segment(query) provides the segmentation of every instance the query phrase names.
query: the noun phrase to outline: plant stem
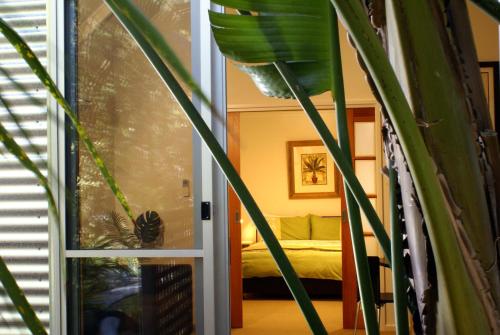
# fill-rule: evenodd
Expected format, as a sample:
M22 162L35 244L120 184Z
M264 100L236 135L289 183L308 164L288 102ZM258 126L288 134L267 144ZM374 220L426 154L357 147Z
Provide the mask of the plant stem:
M379 329L375 309L375 305L366 249L359 207L346 182L344 181L345 196L348 212L348 218L355 260L357 278L366 330L368 334L379 334ZM332 73L331 77L332 87L331 91L334 96L336 119L337 117L337 128L339 144L345 158L349 163L352 162L349 139L345 97L342 68L337 15L331 4L330 7L330 12L331 34L332 38L331 45L331 57Z
M386 108L406 157L410 171L414 179L418 197L421 202L435 257L440 296L441 311L448 315L440 315L440 319L444 322L449 331L464 334L468 334L480 332L487 333L488 325L485 315L484 307L480 302L464 263L453 226L453 221L432 161L402 89L382 47L366 16L361 4L357 1L331 0L355 42L358 49L372 77Z
M311 330L315 334L326 335L327 333L308 295L274 234L251 194L215 137L182 88L155 50L144 37L134 22L130 22L130 17L122 15L122 10L118 1L105 0L113 12L136 41L140 47L181 107L204 142L208 147L216 161L248 212L267 246L273 258L277 264L290 290L306 319Z
M402 255L403 253L403 246L400 225L398 218L398 212L396 194L396 189L397 177L394 168L394 162L390 161L389 164L390 213L391 235L392 268L393 290L395 309L396 327L397 335L408 335L409 331L407 309L407 298L406 293L407 283L404 278L404 268Z

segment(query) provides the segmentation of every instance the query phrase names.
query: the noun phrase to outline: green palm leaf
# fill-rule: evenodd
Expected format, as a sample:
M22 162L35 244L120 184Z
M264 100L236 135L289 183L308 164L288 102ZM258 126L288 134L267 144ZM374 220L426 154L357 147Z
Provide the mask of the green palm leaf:
M214 36L221 51L226 57L245 64L237 64L241 69L250 75L255 84L264 95L282 98L293 98L293 95L277 70L271 63L278 61L282 61L288 65L300 84L309 95L316 95L331 89L330 74L330 26L329 5L328 1L320 0L313 0L306 3L299 1L284 1L217 0L213 2L224 6L247 11L256 12L260 15L232 15L210 12L210 19Z

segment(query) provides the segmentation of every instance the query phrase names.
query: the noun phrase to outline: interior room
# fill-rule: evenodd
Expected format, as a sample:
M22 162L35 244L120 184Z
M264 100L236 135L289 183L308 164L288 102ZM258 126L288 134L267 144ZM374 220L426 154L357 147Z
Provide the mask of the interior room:
M347 223L342 217L347 211L342 199L342 181L312 124L295 100L264 97L249 76L241 71L233 62L227 61L227 136L229 156L247 185L310 295L329 332L342 335L343 329L354 328L357 308L356 277ZM232 334L305 334L308 328L290 295L254 224L230 188L228 213L231 238L231 319ZM368 85L344 30L340 24L341 48L350 133L351 153L356 174L385 227L389 231L387 178L382 173L384 161L380 130L381 126L379 106ZM496 25L476 8L469 7L480 61L489 61L498 59L498 36ZM328 127L336 137L335 112L331 95L327 92L312 99ZM363 228L368 256L378 256L382 265L384 261L382 253L363 214ZM382 306L380 318L381 331L391 333L394 329L393 305L390 301ZM392 292L391 272L382 266L379 273L380 292ZM314 173L316 167L306 164L308 158L320 168Z
M500 271L494 271L500 257L499 189L498 131L500 123L499 54L500 1L496 1L495 20L473 5L486 1L387 1L377 14L367 7L382 2L337 1L243 0L0 0L0 335L39 334L124 335L136 334L181 335L242 335L365 334L364 328L383 334L499 334ZM382 224L376 230L381 247L364 213L351 232L346 187L331 155L332 142L328 151L308 116L296 100L265 97L247 73L260 71L262 88L321 90L312 100L329 136L340 137L346 127L337 127L337 110L330 89L337 92L341 77L325 72L339 68L328 58L338 46L332 23L336 16L345 21L384 99L384 109L374 96L342 23L339 28L350 157L359 187L356 201L371 204ZM299 84L286 86L280 79L299 79ZM388 36L380 47L377 33ZM469 8L473 37L466 21ZM349 160L345 151L335 157ZM434 48L426 48L432 34ZM385 154L393 157L388 167ZM384 87L384 78L393 84Z

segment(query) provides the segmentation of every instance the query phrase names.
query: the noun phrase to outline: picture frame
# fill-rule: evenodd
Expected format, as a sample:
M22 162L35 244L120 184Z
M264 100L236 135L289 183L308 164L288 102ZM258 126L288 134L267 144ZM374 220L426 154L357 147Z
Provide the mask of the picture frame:
M488 108L489 113L491 118L493 127L497 130L500 129L500 119L499 112L500 108L499 87L498 88L499 80L499 62L480 62L480 71L487 102Z
M286 142L287 152L289 199L308 199L331 198L339 197L340 174L331 157L326 148L320 140L305 140L301 141L290 141Z

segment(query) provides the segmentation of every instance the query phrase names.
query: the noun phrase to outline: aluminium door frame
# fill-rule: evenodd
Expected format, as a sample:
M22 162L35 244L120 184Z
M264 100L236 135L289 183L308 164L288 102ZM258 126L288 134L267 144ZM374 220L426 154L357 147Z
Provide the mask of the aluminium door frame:
M92 257L148 257L191 258L203 268L203 288L195 287L195 291L201 290L203 299L203 331L198 329L199 333L208 335L221 334L229 334L229 275L228 238L226 204L226 180L214 162L206 145L199 143L198 147L201 166L201 178L205 181L201 186L201 200L212 202L212 211L211 220L202 220L203 249L113 250L66 250L66 178L67 174L66 157L66 128L64 112L50 96L48 102L48 140L50 184L55 194L59 217L49 214L50 317L50 330L52 334L67 334L66 287L62 283L66 283L66 260L71 258ZM222 7L211 4L209 0L191 0L193 75L205 93L212 98L213 111L200 103L199 99L194 99L194 103L221 144L225 147L225 112L226 108L225 87L225 63L211 35L208 18L208 8L221 12ZM48 20L48 71L63 94L71 96L71 92L65 92L66 82L66 71L73 70L66 67L66 42L68 38L66 15L72 15L67 0L47 0ZM193 137L196 141L200 142L198 135ZM59 230L57 225L57 221L61 222ZM195 164L194 169L199 169Z

